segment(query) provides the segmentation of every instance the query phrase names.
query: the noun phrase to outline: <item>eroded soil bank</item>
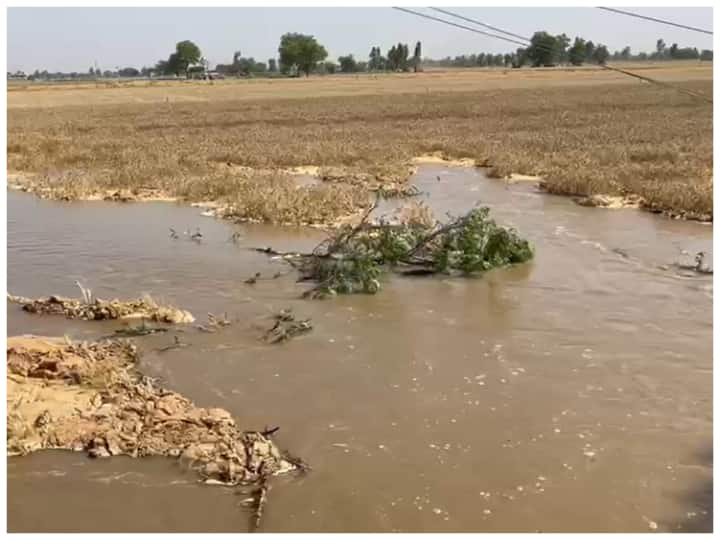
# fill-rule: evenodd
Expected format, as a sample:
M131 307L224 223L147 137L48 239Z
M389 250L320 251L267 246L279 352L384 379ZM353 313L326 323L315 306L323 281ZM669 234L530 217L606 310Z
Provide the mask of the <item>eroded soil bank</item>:
M8 288L22 296L76 295L76 279L104 298L152 296L197 315L226 312L234 323L211 334L181 327L134 340L142 354L137 369L199 404L224 408L240 426L261 431L267 426L281 426L272 439L311 463L313 470L305 476L285 475L275 478L261 529L267 531L709 531L712 521L712 276L693 273L674 265L700 251L712 252L712 227L669 219L630 209L621 211L582 208L568 199L540 194L527 182L508 184L484 179L480 171L437 166L421 167L414 183L437 217L462 214L479 202L489 206L499 223L514 227L537 248L531 264L493 271L477 279L384 277L380 294L341 296L323 302L299 299L306 287L284 263L250 249L259 246L308 252L324 237L320 230L231 223L200 217L200 209L166 204L61 203L8 193ZM40 453L8 460L8 501L10 530L247 530L247 519L232 492L200 485L169 460L88 460L75 453ZM28 314L8 304L8 333L62 336L93 341L124 327L121 321L88 322ZM282 344L264 343L257 336L272 323L271 314L286 308L314 323L313 331ZM167 231L199 228L203 242L169 238ZM57 496L70 490L93 510L89 517L77 501ZM189 346L163 353L176 335ZM153 509L138 502L158 499ZM119 508L133 520L118 520ZM391 212L391 204L378 208L379 214ZM46 512L27 512L41 504Z
M8 414L8 455L24 455L40 449L61 449L87 452L91 457L129 456L133 457L162 456L179 458L198 471L203 478L232 485L257 482L266 477L297 468L264 435L256 432L240 432L229 412L218 408L199 408L185 397L162 387L136 370L137 351L135 346L126 341L74 342L62 339L27 336L8 338L7 352Z

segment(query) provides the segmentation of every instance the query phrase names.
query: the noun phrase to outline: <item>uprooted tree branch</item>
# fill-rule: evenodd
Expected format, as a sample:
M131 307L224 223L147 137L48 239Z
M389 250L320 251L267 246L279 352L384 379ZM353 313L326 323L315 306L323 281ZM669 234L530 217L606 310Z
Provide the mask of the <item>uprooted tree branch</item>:
M444 224L437 222L430 224L418 220L395 224L382 220L372 221L369 216L377 206L379 198L357 224L342 227L315 248L312 253L282 253L269 248L258 248L257 251L280 257L300 271L300 281L313 281L315 286L304 293L304 297L317 298L340 293L376 293L380 288L380 278L384 271L390 270L406 275L427 275L439 273L470 275L496 268L529 261L533 256L533 248L512 229L499 226L489 216L489 208L483 207L475 208L461 217L452 219Z

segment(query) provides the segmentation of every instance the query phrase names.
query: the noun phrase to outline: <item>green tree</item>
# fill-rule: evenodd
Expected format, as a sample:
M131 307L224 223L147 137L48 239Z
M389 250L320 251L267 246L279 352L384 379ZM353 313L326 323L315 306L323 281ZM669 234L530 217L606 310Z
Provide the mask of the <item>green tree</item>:
M420 41L418 41L415 47L413 57L412 64L414 72L422 71L421 64L422 50L422 46Z
M666 56L666 45L663 39L662 38L657 40L656 45L656 50L657 56L660 60Z
M200 49L196 44L189 40L185 40L176 44L175 59L175 67L178 68L176 72L183 71L187 74L189 67L199 63L202 56Z
M568 59L571 64L577 66L582 65L586 58L586 49L587 45L584 39L576 37L573 44L570 48L568 52Z
M317 42L313 36L296 33L287 33L282 36L278 51L279 53L281 70L285 73L289 72L295 69L309 76L310 72L316 67L318 63L326 59L328 54L325 48Z
M588 41L586 44L585 49L586 53L585 57L586 61L592 61L595 50L595 45L592 41Z
M631 53L631 49L629 46L625 46L620 53L620 57L621 59L626 61L631 59L632 54Z
M368 68L372 71L376 71L381 69L382 59L381 53L379 47L372 47L369 56Z
M120 69L118 73L120 77L136 77L140 75L140 71L135 68L129 67L125 67L127 68Z
M603 65L605 64L607 60L610 55L608 50L605 45L599 44L595 49L593 55L593 61L598 64Z
M269 59L268 60L268 71L273 73L277 72L277 63L275 58L271 58Z
M531 39L531 43L527 50L527 56L531 63L534 67L555 65L558 61L561 46L557 38L544 31L535 32Z
M344 73L352 73L357 71L357 63L352 54L345 56L339 56L338 60L340 67L340 71Z
M568 62L568 50L570 43L570 38L564 33L556 37L556 44L555 61L565 64Z
M711 50L702 50L700 54L700 60L703 61L713 61L713 51Z

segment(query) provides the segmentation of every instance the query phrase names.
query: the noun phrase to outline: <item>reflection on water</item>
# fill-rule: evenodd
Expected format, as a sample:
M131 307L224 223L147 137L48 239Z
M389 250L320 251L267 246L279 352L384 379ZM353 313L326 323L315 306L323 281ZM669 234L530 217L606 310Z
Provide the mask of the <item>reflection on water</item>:
M701 451L712 447L712 276L684 277L657 267L680 259L682 252L711 251L712 227L660 218L643 212L585 209L564 198L540 195L532 187L485 180L479 171L426 167L416 180L438 217L464 212L479 201L490 206L498 222L514 226L537 246L534 262L470 279L387 277L380 295L343 297L325 301L303 301L293 273L247 286L243 280L258 271L269 277L286 267L246 247L272 245L279 249L308 249L323 236L319 231L230 224L199 216L198 209L166 204L56 203L8 193L8 288L23 296L76 295L74 280L81 280L99 296L128 297L148 293L189 310L202 320L207 312L226 313L237 323L213 335L186 329L181 338L192 346L162 354L155 350L173 341L170 333L140 339L143 368L201 404L227 407L248 430L279 424L278 443L309 461L314 470L303 479L280 478L272 491L262 529L272 531L647 531L652 521L662 530L697 530L709 527L707 498L695 496L712 483L712 464ZM128 460L92 462L80 456L50 453L9 460L9 526L15 530L244 530L247 516L228 491L198 486L175 465L154 459L142 464ZM94 337L111 333L120 323L89 323L32 317L8 305L8 332ZM287 307L314 321L315 331L282 346L266 346L256 339L271 312ZM204 243L169 238L169 227L179 231L200 226ZM71 491L95 503L90 514L72 499L56 496ZM235 230L242 234L238 244L227 241ZM162 510L141 502L162 499Z

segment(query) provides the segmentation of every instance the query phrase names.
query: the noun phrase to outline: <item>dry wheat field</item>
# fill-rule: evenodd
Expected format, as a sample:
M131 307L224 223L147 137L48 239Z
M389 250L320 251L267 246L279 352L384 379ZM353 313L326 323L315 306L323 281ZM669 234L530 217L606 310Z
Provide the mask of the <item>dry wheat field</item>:
M182 81L92 85L16 85L8 89L8 170L13 180L49 197L77 199L117 190L139 193L143 190L189 201L218 201L230 206L238 218L284 223L325 223L365 208L371 199L368 188L402 185L410 173L413 157L434 152L449 158L469 158L500 179L512 173L542 177L543 188L554 194L640 196L646 209L692 218L712 219L712 105L674 91L601 70L502 70L498 69L393 75L201 82ZM642 74L712 96L712 67L684 64L677 66L646 66ZM310 167L327 182L298 187L289 168Z

